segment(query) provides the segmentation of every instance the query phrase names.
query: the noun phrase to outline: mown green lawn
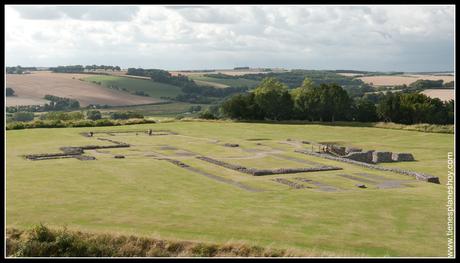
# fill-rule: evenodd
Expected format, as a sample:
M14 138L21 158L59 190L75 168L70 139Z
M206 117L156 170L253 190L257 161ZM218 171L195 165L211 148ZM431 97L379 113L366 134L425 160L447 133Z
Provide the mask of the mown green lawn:
M97 82L101 82L103 86L111 88L118 87L118 89L126 89L128 92L133 93L137 91L143 91L151 97L155 98L168 97L173 98L182 93L181 88L176 86L163 83L155 82L150 80L130 78L128 77L116 76L96 75L88 77L83 80L90 82L96 81Z
M99 232L125 233L166 238L217 242L238 241L279 248L293 248L308 251L320 251L332 256L447 256L446 205L447 152L454 150L454 135L372 128L311 125L261 124L222 122L182 122L174 122L118 127L39 129L6 131L6 213L7 227L25 228L41 222L54 227L66 226L71 229ZM395 163L390 165L428 173L440 177L441 185L411 180L407 187L390 189L360 189L354 186L355 182L336 175L340 173L349 174L365 172L393 179L412 179L403 175L366 169L352 165L294 153L292 145L279 143L288 139L316 141L337 141L367 149L412 152L418 161L411 163ZM250 157L254 154L243 149L278 149L286 152L281 155L342 167L342 171L334 171L254 177L205 162L189 156L180 156L167 146L224 160L230 163L234 156ZM81 161L74 159L35 161L25 160L22 155L31 153L58 152L59 147L109 143L95 140L99 136L130 143L131 148L109 149L99 152L85 151L98 159L93 161ZM263 190L262 192L251 192L145 155L156 154L165 155L212 174ZM292 189L271 179L280 177L292 180L300 176L344 189L340 192L323 192L316 189ZM114 136L99 134L92 138L83 137L79 133L84 131L147 130L172 130L179 135L153 136L131 133ZM261 159L248 159L240 162L260 169ZM237 143L241 146L236 148L223 147L223 143ZM114 159L114 154L124 154L126 159ZM277 160L266 166L280 166L281 162ZM287 166L303 166L287 160Z

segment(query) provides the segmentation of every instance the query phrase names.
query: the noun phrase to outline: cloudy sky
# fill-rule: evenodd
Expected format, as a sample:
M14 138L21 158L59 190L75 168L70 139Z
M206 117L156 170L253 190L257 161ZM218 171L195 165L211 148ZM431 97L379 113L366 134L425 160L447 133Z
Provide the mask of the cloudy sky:
M10 5L5 7L6 65L37 66L49 66L79 64L85 65L92 64L118 65L123 68L134 67L172 69L191 69L232 68L238 66L299 68L308 69L346 69L392 71L451 71L454 66L454 34L455 6L226 6L42 6L18 6Z

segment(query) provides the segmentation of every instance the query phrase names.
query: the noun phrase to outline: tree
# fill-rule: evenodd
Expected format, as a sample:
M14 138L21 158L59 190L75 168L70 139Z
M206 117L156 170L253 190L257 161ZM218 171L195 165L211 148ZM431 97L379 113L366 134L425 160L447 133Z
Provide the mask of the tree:
M340 120L345 120L351 104L351 101L347 93L344 89L339 86L335 84L334 84L327 86L329 87L325 89L329 91L329 99L331 106L327 106L331 108L331 121Z
M14 96L14 92L15 93L13 89L8 87L7 86L5 93L6 96Z
M256 104L261 108L264 113L265 118L275 120L289 119L291 116L293 105L292 98L288 91L286 86L274 78L265 78L258 87L254 90L254 100Z
M17 113L13 113L13 120L18 121L24 122L28 121L32 121L34 118L34 114L31 112L15 112Z
M102 118L102 115L100 111L94 110L90 110L92 111L87 111L86 115L87 119L93 120L97 120Z
M364 122L373 122L378 120L378 118L375 105L372 101L364 99L360 98L362 99L357 99L353 105L353 118L355 121Z

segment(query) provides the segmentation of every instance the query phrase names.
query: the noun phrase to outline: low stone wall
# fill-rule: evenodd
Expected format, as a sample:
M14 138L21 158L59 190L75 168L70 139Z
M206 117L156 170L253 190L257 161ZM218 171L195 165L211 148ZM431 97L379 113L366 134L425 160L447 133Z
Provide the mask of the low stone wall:
M372 163L373 161L373 151L369 151L365 152L352 152L342 157L350 160L359 161L357 162ZM340 158L339 156L338 158Z
M83 156L85 150L103 149L112 148L119 148L130 147L130 145L125 143L103 138L98 138L99 140L108 141L113 143L116 145L108 145L104 146L96 145L89 145L76 147L68 146L64 146L59 148L63 153L55 153L35 154L25 155L25 158L32 160L45 160L49 159L70 158L76 158L80 160L94 160L97 158L90 156Z
M299 184L295 182L282 178L276 178L271 180L282 184L283 184L287 185L292 188L297 189L311 188L313 187L306 186L302 184Z
M392 160L395 161L415 161L414 156L410 153L393 153L392 156Z
M380 163L391 162L393 161L392 156L392 152L380 151L374 151L372 155L372 162L376 163Z
M342 162L358 165L367 168L384 171L388 171L397 173L414 177L418 180L425 181L433 183L440 184L439 178L434 176L422 173L411 171L405 170L398 168L385 167L367 163L357 161L339 157L332 156L325 154L301 150L295 150L295 152L314 156Z
M167 161L180 167L185 168L190 166L180 161L172 159L166 158L157 158L158 160L162 160Z
M350 147L346 147L345 151L346 153L347 154L356 152L360 152L364 151L360 148Z
M240 172L256 176L266 175L283 174L295 173L308 172L322 171L337 170L343 169L339 167L327 166L322 166L303 168L284 168L268 170L269 169L263 169L247 168L239 165L235 165L207 157L203 156L197 156L198 159L224 167L230 169Z

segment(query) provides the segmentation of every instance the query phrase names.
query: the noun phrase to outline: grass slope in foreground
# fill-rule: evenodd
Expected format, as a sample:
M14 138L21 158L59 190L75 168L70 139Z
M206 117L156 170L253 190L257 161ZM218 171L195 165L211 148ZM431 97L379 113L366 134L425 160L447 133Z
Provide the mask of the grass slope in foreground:
M7 227L26 229L41 222L53 227L67 226L71 230L79 230L100 233L132 234L140 236L218 243L239 242L258 246L319 252L326 255L389 256L446 256L447 248L446 227L446 202L447 152L453 151L453 135L358 127L336 127L316 125L297 125L200 122L173 122L147 125L90 128L94 131L169 130L179 135L149 136L142 134L124 133L113 136L98 134L92 138L82 137L79 132L88 132L87 128L36 129L7 131L6 213ZM365 169L357 166L296 154L293 146L285 143L287 138L320 142L341 142L366 149L412 152L417 162L395 163L390 165L431 174L440 177L441 185L412 180L406 187L387 189L360 189L354 186L355 182L337 175L363 172L395 179L412 179L402 175ZM245 165L257 167L263 164L254 151L277 149L284 152L277 155L342 167L340 171L262 176L251 176L208 163L186 155L193 152L232 163L232 158L243 157ZM129 143L133 147L86 152L98 159L93 161L83 161L72 159L29 161L22 158L23 154L57 152L60 146L73 146L109 143L97 140L98 136ZM271 180L280 177L293 181L299 176L336 186L346 191L326 192L316 189L294 189ZM258 189L263 192L252 192L179 167L168 162L154 159L151 154L159 154L174 158L202 171ZM238 143L240 147L223 147L223 143ZM124 154L126 159L114 159L115 154Z
M85 81L92 82L101 82L103 86L108 87L118 87L118 89L125 89L129 91L127 92L133 93L137 91L142 91L154 98L169 97L173 98L182 93L181 88L176 86L163 83L155 82L150 80L138 79L128 77L116 76L97 75L93 76L84 78Z

